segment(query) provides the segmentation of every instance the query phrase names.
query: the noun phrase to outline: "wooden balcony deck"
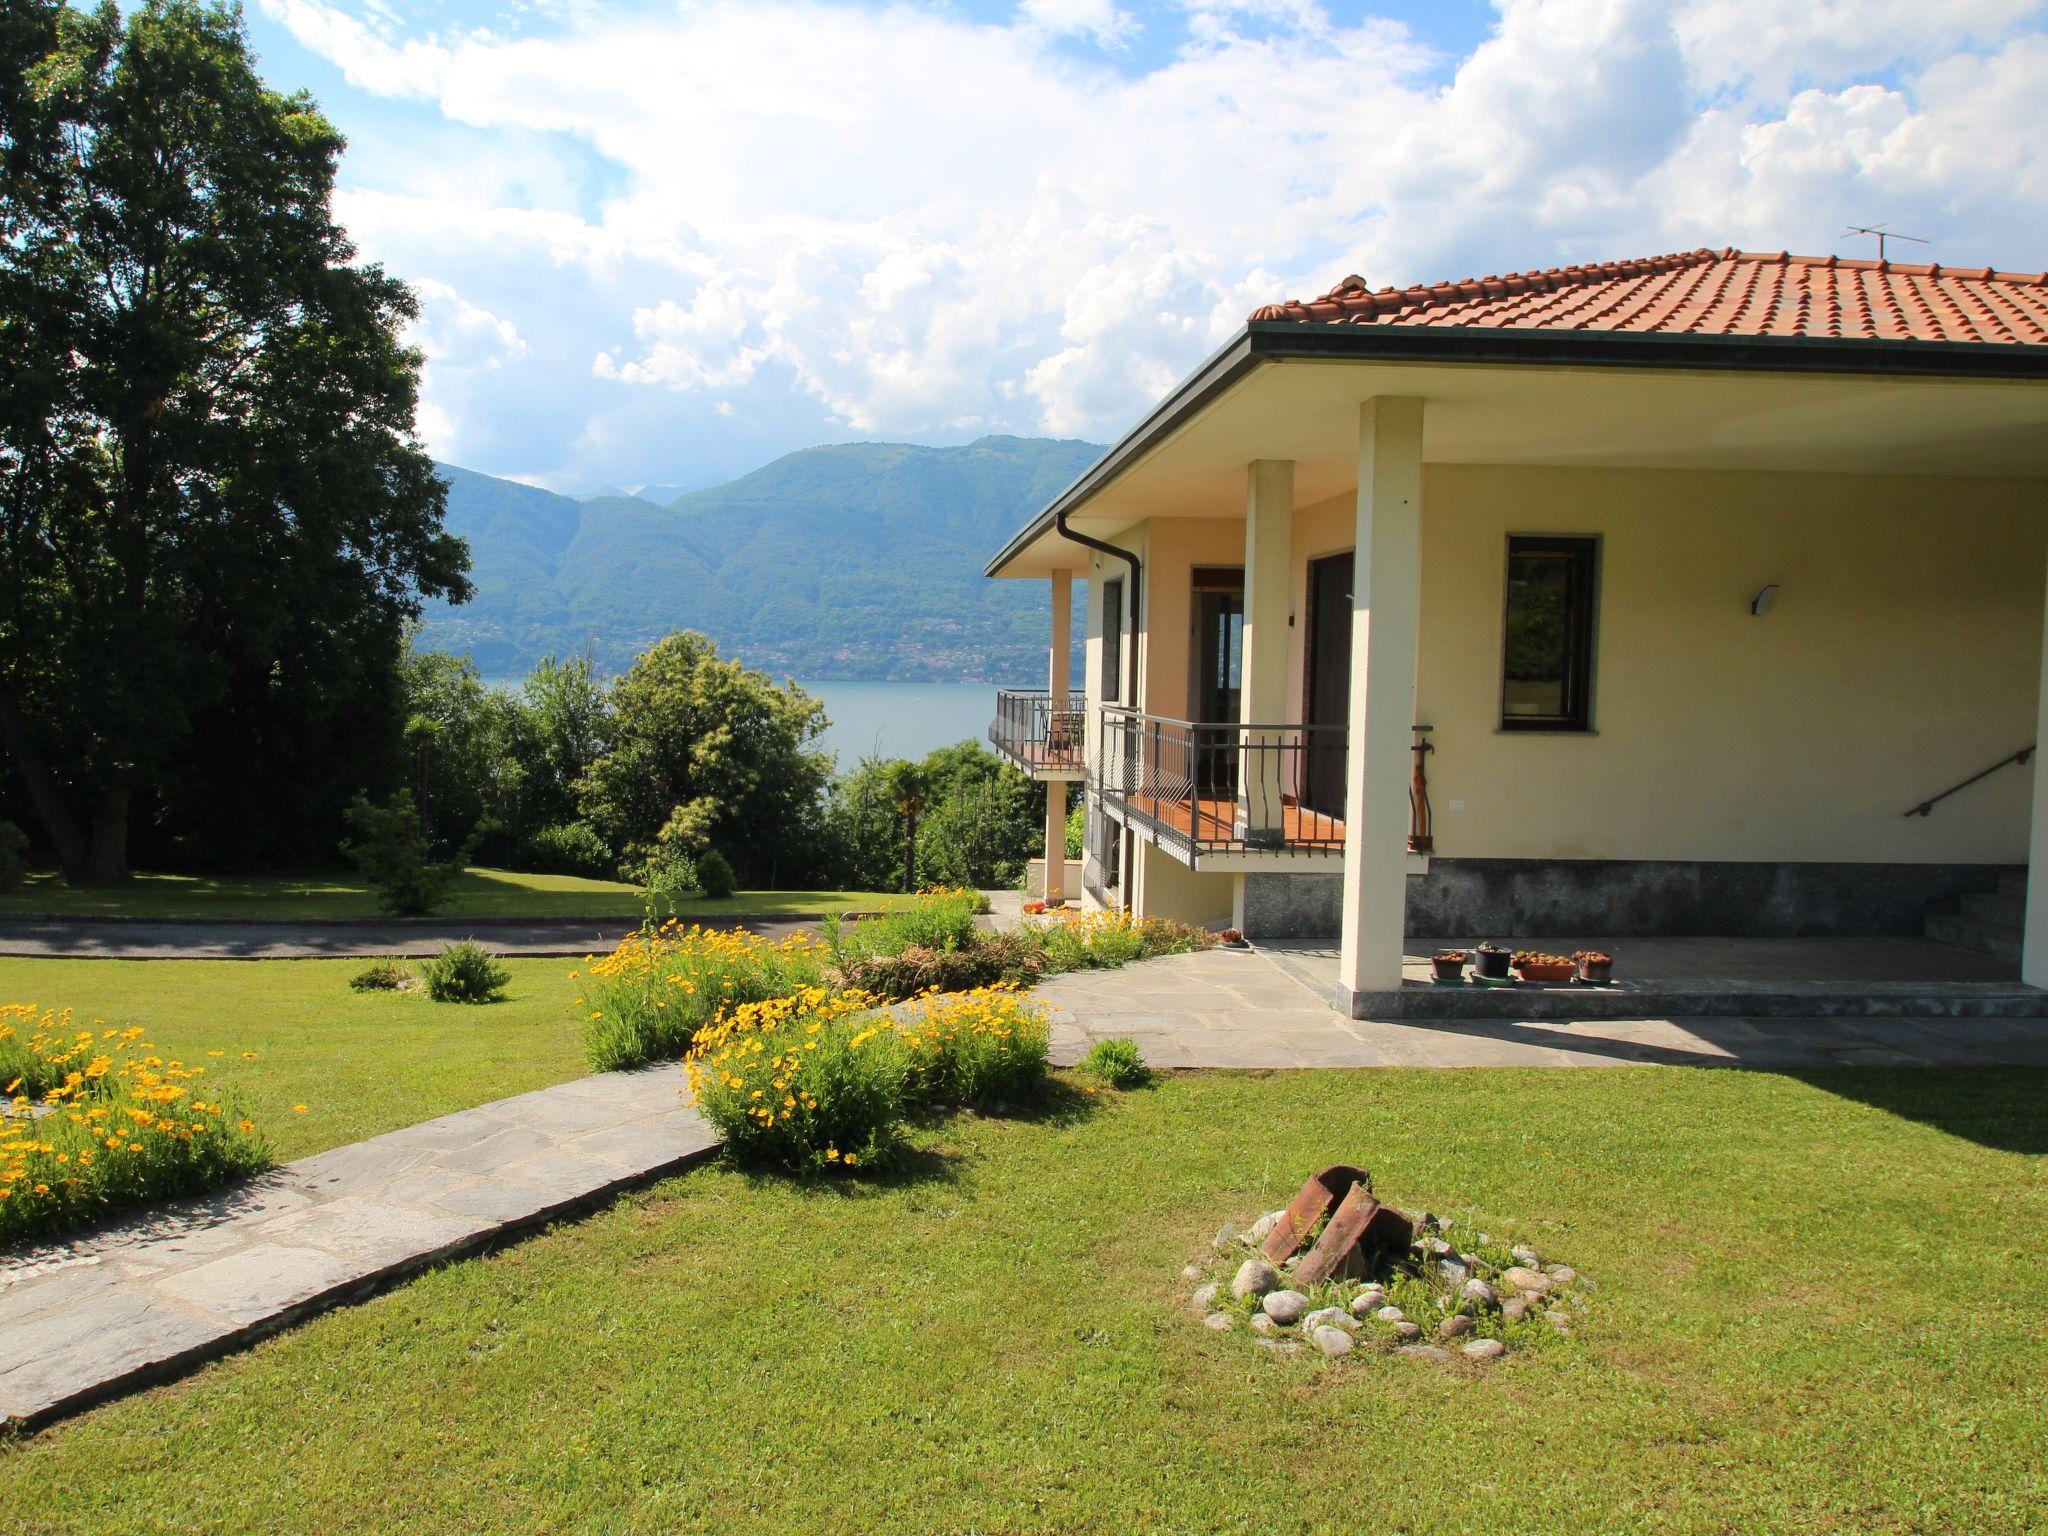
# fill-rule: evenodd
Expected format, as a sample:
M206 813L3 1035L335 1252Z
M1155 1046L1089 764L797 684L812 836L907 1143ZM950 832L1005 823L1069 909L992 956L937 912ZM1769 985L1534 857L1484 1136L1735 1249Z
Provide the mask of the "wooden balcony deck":
M1166 832L1200 849L1243 849L1247 846L1235 832L1236 799L1225 795L1204 794L1189 798L1163 798L1142 791L1124 798L1129 808ZM1301 806L1292 795L1283 802L1280 848L1342 851L1345 827L1341 819Z
M1084 765L1084 755L1079 741L1070 745L1006 739L992 735L992 742L1028 772L1082 772Z

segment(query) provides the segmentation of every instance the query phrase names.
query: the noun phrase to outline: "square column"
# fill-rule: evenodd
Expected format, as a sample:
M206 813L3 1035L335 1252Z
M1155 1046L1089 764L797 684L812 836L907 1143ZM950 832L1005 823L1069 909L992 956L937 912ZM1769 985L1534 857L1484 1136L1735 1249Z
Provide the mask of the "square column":
M1071 671L1071 617L1072 577L1070 571L1054 571L1050 576L1051 624L1049 687L1053 710L1058 711L1068 707Z
M1286 720L1288 687L1288 630L1295 467L1293 461L1261 460L1249 463L1245 542L1244 604L1239 699L1241 725L1271 725ZM1299 769L1281 733L1242 731L1237 756L1236 834L1252 845L1276 846L1284 840L1284 797Z
M1051 573L1051 641L1049 651L1049 699L1046 746L1054 753L1079 751L1082 733L1070 710L1072 573L1062 570ZM1053 779L1046 782L1047 801L1044 888L1039 894L1049 905L1065 901L1065 861L1067 798L1065 781Z
M1412 397L1376 397L1361 405L1356 502L1356 529L1340 985L1355 1007L1358 994L1397 989L1402 979L1408 823L1408 757L1412 734L1419 635L1423 401Z
M1065 901L1067 795L1067 782L1057 779L1046 781L1045 874L1041 896L1050 906Z
M2030 986L2048 988L2048 769L2038 748L2031 761L2032 781L2028 879L2024 923L2021 968L2023 981ZM2048 745L2048 602L2044 602L2042 664L2038 687L2036 744Z

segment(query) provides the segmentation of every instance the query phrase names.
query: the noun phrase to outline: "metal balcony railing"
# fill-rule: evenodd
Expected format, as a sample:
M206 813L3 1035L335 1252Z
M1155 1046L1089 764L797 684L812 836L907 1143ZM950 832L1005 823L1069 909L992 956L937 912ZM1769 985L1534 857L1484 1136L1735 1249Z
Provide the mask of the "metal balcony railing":
M1077 693L1056 704L1048 691L998 690L996 712L988 733L992 743L1029 773L1081 774L1085 763L1085 711Z
M1151 830L1160 840L1189 854L1263 852L1307 854L1341 853L1345 842L1342 819L1314 807L1342 803L1347 732L1340 726L1185 722L1107 705L1101 709L1092 774L1098 792L1128 820Z

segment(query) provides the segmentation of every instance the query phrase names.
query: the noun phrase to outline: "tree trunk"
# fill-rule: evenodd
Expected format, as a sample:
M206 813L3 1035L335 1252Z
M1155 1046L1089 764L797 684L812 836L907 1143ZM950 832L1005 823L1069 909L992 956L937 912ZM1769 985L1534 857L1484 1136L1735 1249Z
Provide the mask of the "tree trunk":
M87 877L87 842L79 823L68 806L29 725L11 700L0 696L0 739L8 750L40 826L68 881L77 881Z
M916 891L916 853L917 819L916 813L905 813L905 855L904 889L907 893Z
M129 816L130 788L125 782L117 781L104 794L92 821L84 879L87 884L104 885L125 881L129 874L126 857Z

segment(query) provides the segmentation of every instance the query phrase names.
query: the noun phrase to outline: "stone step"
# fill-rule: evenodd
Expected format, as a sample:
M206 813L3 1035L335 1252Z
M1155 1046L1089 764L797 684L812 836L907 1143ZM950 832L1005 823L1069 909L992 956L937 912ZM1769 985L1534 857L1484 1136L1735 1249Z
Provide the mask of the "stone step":
M2025 915L2025 894L2014 894L2002 891L1995 894L1975 894L1963 896L1961 906L1963 915L1994 927L2003 927L2018 931L2024 929Z
M2013 961L2021 959L2022 931L2019 927L1961 914L1933 913L1926 918L1924 931L1927 937L1935 941Z

